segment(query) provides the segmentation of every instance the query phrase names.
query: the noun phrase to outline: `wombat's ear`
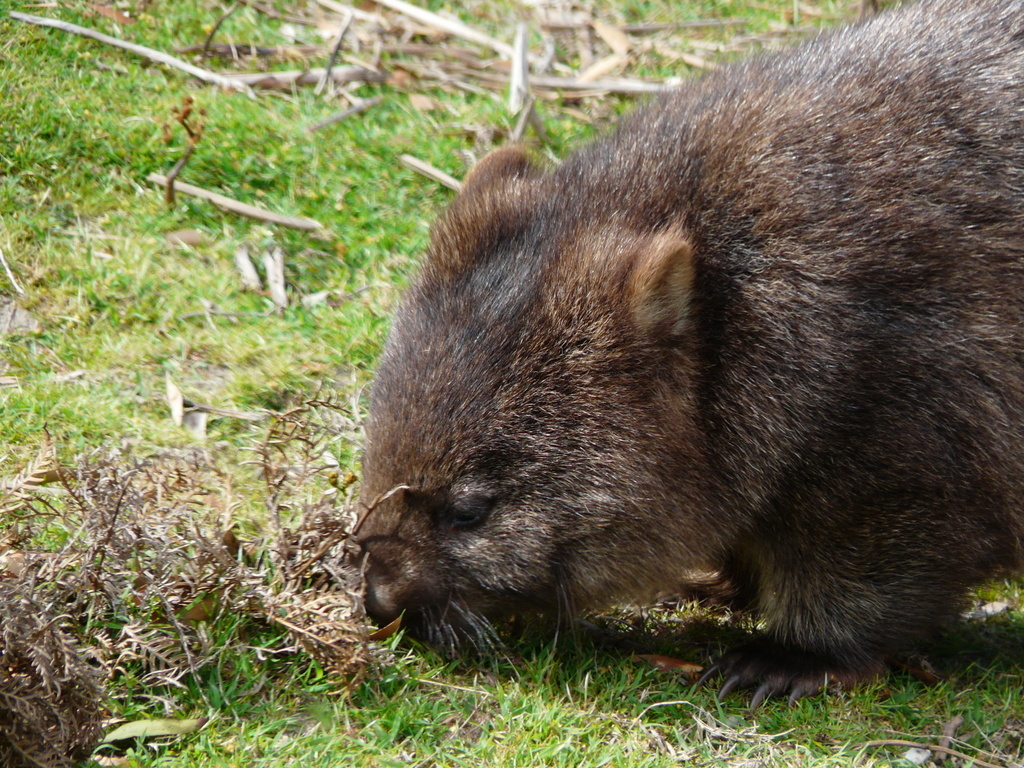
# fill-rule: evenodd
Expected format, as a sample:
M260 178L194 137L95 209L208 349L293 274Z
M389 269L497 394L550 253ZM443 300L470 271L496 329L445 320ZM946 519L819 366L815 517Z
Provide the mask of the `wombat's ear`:
M678 335L684 332L688 324L693 287L694 272L693 249L687 239L677 232L669 231L652 236L639 248L627 286L629 303L636 323L645 332L658 335Z
M507 145L491 152L486 155L472 167L462 184L462 194L479 192L485 189L520 180L525 180L539 175L543 172L531 162L522 146L518 145Z

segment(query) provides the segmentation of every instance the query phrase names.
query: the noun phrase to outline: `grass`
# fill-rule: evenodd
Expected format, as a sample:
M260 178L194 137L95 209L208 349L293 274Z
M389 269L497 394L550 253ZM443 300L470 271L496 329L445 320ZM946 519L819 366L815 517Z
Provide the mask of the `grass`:
M408 152L458 177L465 173L465 154L480 156L514 124L499 99L431 86L362 85L358 95L386 97L373 111L310 136L303 129L340 108L307 89L252 98L200 85L181 74L90 41L13 22L6 11L44 12L166 51L202 41L227 7L209 2L153 0L132 6L139 23L117 29L80 2L41 10L27 2L0 0L0 248L26 294L18 301L44 324L42 333L0 337L0 376L14 377L17 385L0 389L0 476L12 474L34 454L48 431L64 461L99 447L130 443L143 453L197 442L170 420L164 394L167 375L193 400L237 410L282 409L327 385L355 399L369 380L395 303L423 248L429 225L452 194L400 166L397 156ZM1022 614L1017 610L983 621L959 625L920 650L944 672L943 683L928 687L903 671L843 695L802 700L795 708L773 700L751 715L738 695L717 703L712 693L585 637L540 633L509 642L508 656L452 662L402 637L392 639L395 662L343 697L305 656L265 654L281 635L226 618L207 628L220 660L181 688L152 689L129 666L111 684L113 715L126 718L211 716L211 722L196 734L103 750L126 755L129 766L428 765L587 766L851 765L865 741L889 737L934 741L945 723L960 713L965 751L984 750L1020 762L1024 732ZM314 218L326 225L322 235L272 229L184 196L170 209L145 177L171 168L186 147L180 127L165 142L164 127L187 95L204 111L205 133L181 178L284 213ZM600 0L597 12L610 23L684 21L712 17L745 17L754 32L784 20L791 2ZM641 642L651 650L703 663L738 635L721 617L654 611L639 620ZM258 528L262 512L251 470L240 462L266 425L212 418L205 444L234 475L236 514ZM243 290L231 261L241 242L284 248L292 306L269 315L267 297ZM584 101L573 112L554 102L539 105L550 140L540 151L554 160L595 132L631 102L607 99ZM282 24L244 5L223 24L217 39L287 44ZM506 39L522 9L507 0L487 0L465 19ZM677 75L681 67L644 53L631 74ZM164 235L180 229L200 229L204 240L193 248L170 245ZM983 597L1021 603L1018 585L995 585ZM423 90L440 106L426 113L411 106L407 90ZM903 749L866 753L866 765L898 763ZM329 288L329 302L308 308L297 299ZM824 21L836 20L846 9L814 2ZM344 467L358 464L358 445L338 457ZM204 304L238 316L202 315ZM559 58L577 66L574 52L563 49ZM724 41L725 31L692 33ZM434 9L457 11L457 4L433 2ZM14 294L1 270L0 293Z

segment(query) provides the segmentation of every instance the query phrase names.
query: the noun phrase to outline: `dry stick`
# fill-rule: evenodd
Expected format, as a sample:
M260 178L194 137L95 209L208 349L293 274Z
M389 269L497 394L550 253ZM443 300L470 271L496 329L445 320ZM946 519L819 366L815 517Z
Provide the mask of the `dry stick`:
M512 47L505 43L482 33L457 20L450 20L402 0L376 0L378 4L387 7L424 24L476 43L490 48L506 58L511 58L513 54Z
M407 154L404 154L399 157L401 163L405 166L457 192L461 190L462 184L453 177L414 157Z
M537 112L537 99L531 95L526 99L526 103L515 122L515 127L509 137L513 141L522 141L522 137L526 135L526 125L532 125L537 133L537 137L544 143L548 143L548 133L544 126L544 122L541 117Z
M24 290L17 281L4 256L2 249L0 249L0 264L2 264L9 280L16 291L20 296L25 296L25 292Z
M253 422L257 422L262 421L268 418L268 413L245 412L236 410L217 407L193 401L186 398L182 400L184 407L203 412L208 414L225 418L231 418Z
M640 34L679 29L688 29L731 26L743 26L749 24L749 20L741 18L733 18L731 19L721 19L699 20L675 23L657 23L626 25L619 27L623 31L629 33ZM570 31L582 29L591 25L590 21L563 22L557 21L540 23L542 29L552 31Z
M276 72L246 73L233 74L229 76L232 81L259 88L271 88L286 85L308 85L317 83L324 73L325 69L311 69L307 70L293 70ZM367 82L384 82L387 78L386 74L369 70L363 67L349 67L335 68L331 74L332 80L337 83L342 83L362 81Z
M237 1L217 21L211 30L203 45L200 57L204 60L207 58L210 46L216 33L222 24L240 7Z
M165 192L165 201L169 206L175 204L175 181L180 172L191 156L195 147L195 143L190 140L183 155L173 167L166 177Z
M348 13L338 35L322 77L315 90L315 95L320 95L325 88L331 76L331 73L346 33L352 21L353 15Z
M178 181L175 185L176 190L186 194L205 199L226 210L251 218L302 230L310 231L322 229L322 225L318 222L310 219L286 216L238 201L218 193L203 189L187 183ZM168 180L164 175L152 173L147 177L150 182L162 187L166 187Z
M183 155L167 175L167 182L165 188L165 201L170 207L175 203L174 186L175 180L190 158L196 145L201 139L205 123L198 119L196 126L191 125L188 118L193 114L193 98L189 96L184 99L181 109L175 117L176 121L181 125L187 134L188 142L186 149ZM200 109L198 113L202 118L206 111Z
M535 88L582 92L611 92L628 94L655 93L669 88L665 84L622 78L608 78L583 83L574 78L568 78L546 75L533 75L530 84ZM488 71L468 71L461 73L486 82L501 84L509 80L509 75Z
M543 121L536 110L536 100L531 94L527 100L526 104L518 116L516 124L510 136L512 142L518 142L522 140L525 135L527 124L532 125L539 139L544 143L548 141L545 127Z
M63 21L16 12L9 12L10 17L23 22L57 29L89 38L123 49L142 57L182 70L203 81L224 87L243 91L252 97L256 96L245 83L204 70L160 51L126 42L93 30Z
M879 747L891 746L925 750L950 756L973 761L973 765L983 768L1005 768L1005 766L987 762L963 752L943 746L898 739L884 740L868 741L859 746L861 750Z
M311 133L325 127L367 110L384 100L381 96L363 100L355 104L340 112L310 126L306 128L307 132Z
M509 111L513 114L519 113L527 102L530 96L528 77L529 77L529 54L526 22L520 22L517 26L513 46L513 55L510 73L509 96Z
M209 55L235 59L239 52L256 57L287 56L291 55L295 58L312 56L320 52L322 46L303 45L261 46L251 43L216 43L209 46ZM173 51L177 54L184 54L202 51L204 47L201 43L177 48Z

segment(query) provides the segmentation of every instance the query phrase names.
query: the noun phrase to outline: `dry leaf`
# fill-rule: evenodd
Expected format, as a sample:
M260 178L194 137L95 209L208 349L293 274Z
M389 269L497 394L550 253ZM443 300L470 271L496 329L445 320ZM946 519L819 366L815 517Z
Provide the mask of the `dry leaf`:
M994 601L978 606L964 614L965 618L970 619L982 619L1002 613L1009 609L1009 603L1004 601Z
M0 297L0 336L15 333L37 333L42 331L42 325L28 312L20 308L14 300Z
M78 369L57 375L54 378L54 382L63 383L77 380L87 375L89 371L82 369Z
M266 277L272 300L276 307L282 309L288 307L288 299L285 286L284 267L284 252L279 246L275 246L264 253L263 260Z
M632 45L630 40L626 34L616 27L609 25L595 19L592 23L593 29L612 50L617 55L621 57L627 56Z
M899 660L900 659L886 659L890 665L902 670L926 685L935 685L941 682L941 678L932 671L916 665L907 663Z
M179 612L178 617L184 621L194 623L207 622L215 616L220 603L219 595L213 594L205 597L191 604L186 610Z
M408 96L410 103L413 108L419 111L431 111L437 109L439 105L431 98L422 94L413 93Z
M0 555L0 571L16 578L23 574L26 566L26 557L25 553L19 550L8 550Z
M135 20L114 8L106 6L90 3L85 3L86 6L105 17L114 21L119 24L126 25L134 24Z
M303 297L301 301L304 306L308 308L312 308L325 303L333 291L329 289L326 289Z
M165 377L166 391L167 400L170 407L172 418L174 422L177 426L182 426L184 414L184 398L182 393L172 380L168 372Z
M248 289L258 291L262 290L262 284L256 269L251 260L247 244L243 243L236 248L234 255L234 261L242 279L243 286Z
M628 57L617 54L604 58L594 63L585 69L577 78L577 82L582 83L586 83L596 81L609 74L628 62Z
M414 75L406 70L397 66L388 76L386 82L387 85L400 89L408 88L416 79Z
M170 232L165 235L165 239L170 245L189 246L196 246L203 242L205 236L203 232L195 229L185 229Z
M679 59L689 66L696 68L709 70L717 68L716 66L702 57L695 54L681 53L677 55Z
M203 718L184 720L164 719L142 720L126 723L116 728L105 736L102 743L107 743L129 739L143 739L157 736L180 735L191 733L201 728L208 722L208 718Z
M95 755L90 759L93 762L104 768L116 768L120 766L128 765L129 758L124 756L117 756Z
M402 622L402 616L400 615L387 625L376 630L368 635L368 639L372 641L377 641L384 640L394 635L400 627Z
M643 659L658 669L666 671L680 672L689 678L690 682L695 682L704 668L700 665L671 657L658 654L638 654L636 658Z

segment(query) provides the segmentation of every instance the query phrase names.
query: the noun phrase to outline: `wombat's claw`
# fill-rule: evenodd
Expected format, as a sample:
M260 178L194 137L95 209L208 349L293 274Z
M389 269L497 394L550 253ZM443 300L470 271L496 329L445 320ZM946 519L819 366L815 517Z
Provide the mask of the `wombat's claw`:
M719 662L714 662L706 667L696 683L696 687L702 687L713 677L719 674L722 670L721 666Z
M696 685L703 685L720 673L725 679L717 694L719 701L736 689L756 687L751 700L750 709L755 711L767 698L788 693L788 704L793 705L802 697L815 695L833 683L850 686L876 675L881 669L881 664L868 662L862 665L844 665L808 652L785 648L766 641L748 645L730 652L706 668Z

